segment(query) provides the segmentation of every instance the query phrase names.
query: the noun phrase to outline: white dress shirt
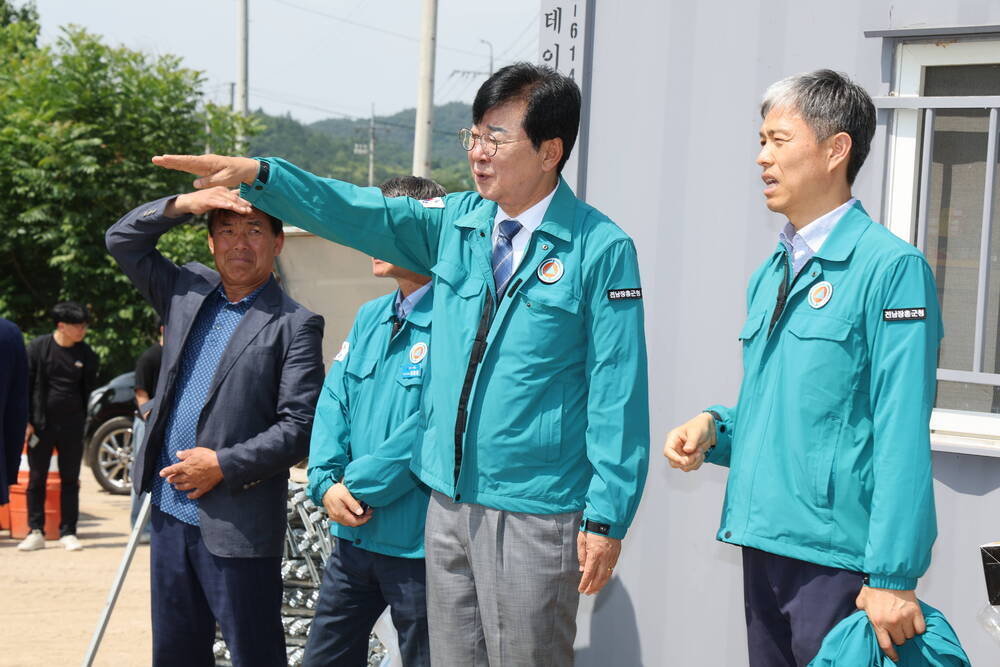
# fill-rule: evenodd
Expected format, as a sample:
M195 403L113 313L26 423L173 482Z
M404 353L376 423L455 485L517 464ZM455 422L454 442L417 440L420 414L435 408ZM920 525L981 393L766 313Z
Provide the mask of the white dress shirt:
M525 252L526 247L533 233L542 223L545 213L558 188L558 184L547 196L516 217L512 217L505 213L499 206L494 220L492 235L492 246L495 247L499 237L499 223L508 219L517 221L523 226L512 239L512 274L517 271Z
M792 275L795 276L820 249L837 223L856 202L856 198L852 198L848 201L804 226L798 232L789 221L779 234L779 240L785 247L789 254L792 264Z

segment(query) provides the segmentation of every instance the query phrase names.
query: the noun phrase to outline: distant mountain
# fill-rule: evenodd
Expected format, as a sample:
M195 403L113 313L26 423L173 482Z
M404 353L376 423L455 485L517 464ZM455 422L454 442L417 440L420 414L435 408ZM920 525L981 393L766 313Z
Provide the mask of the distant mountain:
M369 120L332 118L305 125L289 116L271 116L258 111L256 115L265 128L261 133L251 138L249 154L253 156L281 156L312 172L362 185L368 185L368 154L355 154L355 144L368 146ZM471 124L471 107L467 104L454 102L435 107L431 154L432 162L432 177L450 191L472 189L466 154L459 144L457 136L458 130ZM410 174L412 169L415 109L406 109L390 116L376 116L375 184L393 176Z

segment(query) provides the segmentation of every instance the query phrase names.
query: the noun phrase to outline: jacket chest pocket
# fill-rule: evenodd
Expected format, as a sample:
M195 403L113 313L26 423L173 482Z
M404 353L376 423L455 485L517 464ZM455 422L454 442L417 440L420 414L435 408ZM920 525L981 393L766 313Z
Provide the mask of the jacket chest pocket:
M817 312L810 308L807 312L800 311L792 314L787 323L788 335L784 337L783 361L794 369L804 393L819 399L836 413L835 407L843 404L854 386L856 377L864 361L864 350L855 342L856 336L852 336L853 322L837 315Z
M748 315L747 319L738 336L739 340L745 345L749 344L757 335L760 331L763 325L763 321L767 313L764 310L753 314Z
M425 370L423 364L412 364L406 361L397 369L396 380L399 385L408 389L412 388L419 392L424 383L424 378Z
M446 292L454 294L463 299L468 299L479 295L483 289L484 281L478 278L470 277L466 269L461 266L445 260L441 260L431 268L431 272L435 278L435 293Z
M348 357L345 372L358 380L362 380L370 376L374 371L377 361L377 357L357 355L352 355Z
M536 282L522 289L516 295L509 314L511 333L518 338L530 342L538 354L547 358L564 355L570 350L584 344L585 332L580 298L572 293L568 286L552 285Z
M520 310L531 316L532 323L536 326L546 326L565 327L569 323L578 323L581 319L581 299L570 290L571 285L562 286L558 284L550 285L539 282L534 282L520 290L517 296L519 303Z
M749 315L738 336L743 346L744 375L746 375L751 366L751 358L750 351L756 342L762 341L765 337L762 331L764 321L768 315L766 311L760 311Z

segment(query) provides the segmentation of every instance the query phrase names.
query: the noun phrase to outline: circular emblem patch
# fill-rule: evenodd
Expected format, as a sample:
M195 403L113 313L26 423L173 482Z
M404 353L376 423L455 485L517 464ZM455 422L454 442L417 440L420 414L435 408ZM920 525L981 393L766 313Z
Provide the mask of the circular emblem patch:
M826 281L822 281L811 288L808 294L808 302L811 307L815 309L821 308L828 303L832 295L833 288L830 282Z
M538 268L537 273L538 277L543 283L550 284L554 283L561 279L564 273L564 267L561 261L555 257L544 261Z
M418 342L412 346L409 352L409 359L412 364L418 364L423 361L427 354L428 350L428 345L424 342Z

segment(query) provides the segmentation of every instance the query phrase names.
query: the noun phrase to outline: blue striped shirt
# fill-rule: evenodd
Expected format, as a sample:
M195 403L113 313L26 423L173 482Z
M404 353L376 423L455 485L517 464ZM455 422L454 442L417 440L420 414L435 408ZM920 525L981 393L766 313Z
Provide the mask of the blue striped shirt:
M162 511L190 525L199 525L198 502L187 497L191 491L178 491L158 474L159 470L180 461L176 456L178 451L195 447L198 422L214 375L225 348L240 322L269 281L236 303L229 302L221 284L215 294L207 296L194 322L182 352L173 405L166 425L164 445L161 450L157 470L152 487L152 501Z

